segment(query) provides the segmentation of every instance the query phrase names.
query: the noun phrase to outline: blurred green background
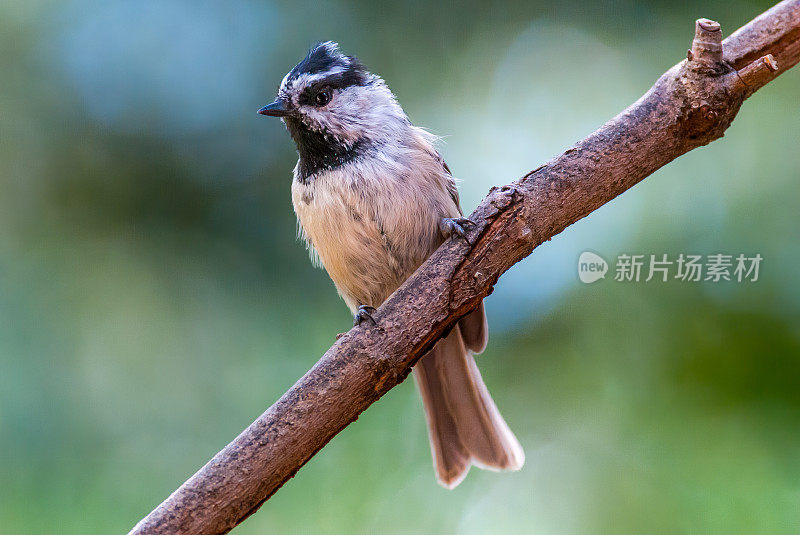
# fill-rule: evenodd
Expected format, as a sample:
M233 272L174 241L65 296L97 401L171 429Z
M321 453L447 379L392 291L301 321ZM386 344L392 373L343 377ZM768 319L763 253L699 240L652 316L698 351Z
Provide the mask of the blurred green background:
M507 183L567 148L638 98L662 72L685 56L697 17L719 20L726 35L769 7L771 2L730 0L577 2L539 1L436 3L209 1L204 0L4 1L0 4L0 483L0 533L123 534L290 387L351 323L325 272L313 269L296 237L288 186L296 154L283 126L254 112L272 99L282 77L316 40L333 39L385 78L414 122L446 138L441 150L461 185L463 207L469 213L491 185ZM487 306L493 336L479 364L498 404L527 451L527 464L519 474L472 472L461 486L449 493L435 484L421 406L412 380L395 389L328 445L236 533L640 534L645 533L780 534L800 531L800 227L797 220L800 195L800 69L794 69L751 97L724 139L684 156L540 248L501 279ZM579 283L575 263L585 249L611 260L619 253L760 253L764 258L758 283Z

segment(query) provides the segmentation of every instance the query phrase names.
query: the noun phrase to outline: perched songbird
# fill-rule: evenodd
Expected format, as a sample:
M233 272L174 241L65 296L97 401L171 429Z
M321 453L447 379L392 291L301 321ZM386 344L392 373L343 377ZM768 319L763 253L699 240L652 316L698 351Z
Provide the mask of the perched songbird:
M369 314L389 296L448 238L460 239L472 222L462 216L456 184L447 166L433 146L434 136L412 124L382 78L367 71L356 58L342 54L334 42L323 42L312 48L305 58L284 77L274 102L258 110L260 114L282 118L300 154L290 191L301 234L315 262L324 266L358 323L375 320ZM488 333L483 304L467 316L414 367L414 374L423 399L437 478L441 484L451 489L464 478L471 464L493 470L517 470L525 463L523 450L497 409L481 377L472 355L485 349Z

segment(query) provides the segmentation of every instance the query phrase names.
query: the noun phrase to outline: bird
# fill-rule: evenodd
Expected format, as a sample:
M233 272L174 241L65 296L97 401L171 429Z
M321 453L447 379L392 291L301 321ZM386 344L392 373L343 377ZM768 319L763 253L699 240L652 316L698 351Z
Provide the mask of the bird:
M437 137L424 129L413 125L384 80L371 72L355 57L344 54L336 42L328 41L315 44L306 55L281 81L275 101L259 109L257 113L282 119L299 153L290 190L300 239L305 242L313 262L325 269L354 317L354 325L375 325L374 312L446 239L466 239L473 222L462 215L455 178L435 147ZM491 470L519 470L524 464L524 451L498 410L473 359L487 347L488 327L483 302L460 321L412 368L425 411L436 478L441 485L451 489L461 483L472 465Z

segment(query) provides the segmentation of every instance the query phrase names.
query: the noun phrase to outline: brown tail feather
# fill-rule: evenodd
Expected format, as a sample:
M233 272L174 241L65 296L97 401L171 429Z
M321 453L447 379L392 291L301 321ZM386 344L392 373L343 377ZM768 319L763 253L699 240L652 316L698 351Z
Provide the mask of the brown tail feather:
M472 312L460 320L459 323L462 338L467 349L476 354L481 353L486 347L488 340L488 327L483 302L481 301L480 305Z
M472 356L465 346L459 325L450 334L439 342L430 353L423 357L414 368L416 380L421 392L426 413L437 479L444 487L453 488L464 478L472 463L482 468L498 470L518 470L524 464L524 454L518 442L501 416L485 386Z

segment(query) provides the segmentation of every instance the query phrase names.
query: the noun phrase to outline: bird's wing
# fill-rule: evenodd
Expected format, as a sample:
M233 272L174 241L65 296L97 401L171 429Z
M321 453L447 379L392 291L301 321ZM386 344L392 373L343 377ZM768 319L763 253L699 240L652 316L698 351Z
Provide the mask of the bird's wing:
M455 178L453 177L448 165L440 155L439 160L441 163L446 175L447 179L447 189L458 210L459 214L463 216L463 212L460 206L460 202L459 195Z
M467 349L476 354L481 353L486 347L488 340L488 326L483 303L482 301L477 308L459 321L461 337ZM439 155L439 158L447 176L447 189L458 210L459 214L463 215L459 200L459 196L456 182L446 162Z

